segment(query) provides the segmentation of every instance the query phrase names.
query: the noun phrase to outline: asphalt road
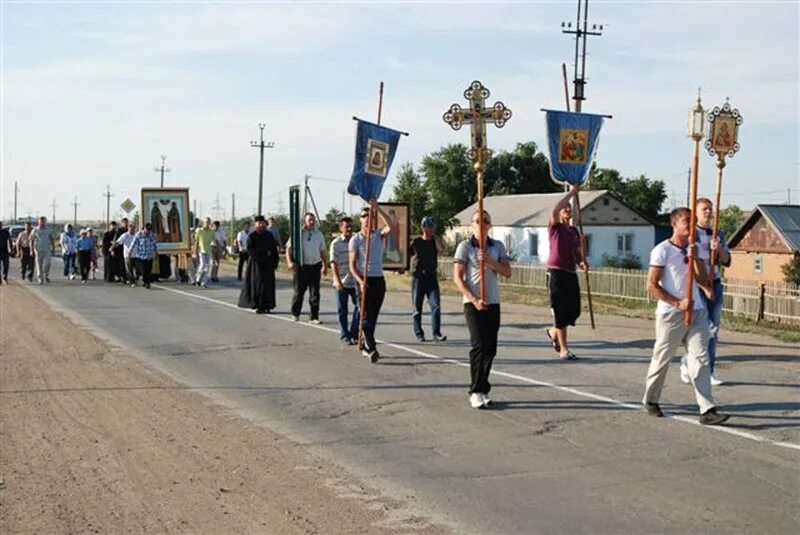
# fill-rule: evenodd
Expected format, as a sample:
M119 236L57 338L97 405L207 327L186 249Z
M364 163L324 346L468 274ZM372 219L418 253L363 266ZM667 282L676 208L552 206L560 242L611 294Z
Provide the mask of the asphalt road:
M639 407L653 336L652 321L600 316L596 332L583 324L574 330L573 351L583 359L572 364L558 361L543 333L549 318L544 308L505 306L493 381L496 409L483 411L469 409L466 392L468 337L458 299L443 299L443 330L450 339L444 344L418 343L412 334L408 295L390 294L377 327L382 359L374 365L338 342L332 290L323 290L321 326L289 322L290 283L279 280L278 310L264 317L234 307L239 285L229 277L206 291L168 281L149 291L95 282L85 286L54 276L52 285L30 288L82 326L235 412L307 446L309 452L338 464L388 496L405 503L409 512L452 527L457 533L649 533L654 532L797 533L800 529L800 405L799 394L800 349L765 337L724 332L717 374L729 383L714 390L721 408L732 414L729 427L709 428L697 425L692 390L680 382L675 363L661 401L672 418L651 419Z

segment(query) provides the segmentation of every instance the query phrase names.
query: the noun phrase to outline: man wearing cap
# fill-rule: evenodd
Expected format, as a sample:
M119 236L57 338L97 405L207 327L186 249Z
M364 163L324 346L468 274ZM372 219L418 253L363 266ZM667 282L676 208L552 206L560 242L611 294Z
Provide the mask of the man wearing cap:
M438 252L444 248L440 238L435 232L436 227L432 216L426 216L421 221L422 235L414 239L411 244L409 253L412 259L412 287L413 325L414 333L418 341L422 342L426 340L422 325L422 309L424 301L427 297L431 313L431 326L433 333L433 340L437 342L444 341L448 338L441 333L440 291L437 273L438 261Z
M349 243L349 257L350 271L359 284L359 301L366 290L366 301L362 316L364 343L362 349L362 356L369 358L372 363L376 363L380 355L377 350L375 336L375 332L377 321L384 299L386 288L382 265L383 255L383 239L391 230L389 217L380 207L376 205L379 222L379 227L370 234L367 225L370 208L365 206L360 215L361 227L360 232L352 237ZM366 245L369 236L370 242L369 258L366 257Z

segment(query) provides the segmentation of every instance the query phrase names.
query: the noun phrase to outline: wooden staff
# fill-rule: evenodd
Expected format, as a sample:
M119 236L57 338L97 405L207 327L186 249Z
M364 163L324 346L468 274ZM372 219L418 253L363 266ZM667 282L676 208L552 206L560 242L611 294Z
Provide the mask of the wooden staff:
M365 249L364 269L363 276L365 281L362 289L361 296L359 324L358 347L364 349L364 327L366 307L367 281L369 264L369 258L372 238L373 226L376 226L377 220L377 200L373 197L369 202L369 210L366 223L367 231ZM379 87L379 99L377 113L377 124L381 125L382 105L384 89L384 82L381 81Z
M585 235L583 229L581 211L578 191L575 192L575 210L579 229L581 254L584 262L584 273L591 327L594 331L595 324L592 299L588 265L586 253L586 248ZM566 63L562 63L562 76L564 84L566 106L568 113L570 110L569 93L567 81Z
M483 158L484 150L482 146L477 152L475 167L477 175L479 223L479 234L478 236L480 256L479 261L479 281L480 299L485 302L485 265L486 243L486 231L484 219L484 191L483 168Z
M693 162L691 192L691 204L689 250L695 246L696 234L697 193L698 185L699 152L700 142L699 138L695 143ZM690 300L690 304L689 308L685 313L685 325L691 325L692 321L692 308L691 303L693 296L694 274L694 269L695 255L692 255L687 275L688 283L686 298Z
M714 209L714 215L712 239L716 241L718 233L719 216L723 168L725 167L725 161L723 155L718 154L717 163L716 199L716 203ZM710 271L709 275L713 282L714 276L715 266L718 260L718 251L712 250L710 257Z

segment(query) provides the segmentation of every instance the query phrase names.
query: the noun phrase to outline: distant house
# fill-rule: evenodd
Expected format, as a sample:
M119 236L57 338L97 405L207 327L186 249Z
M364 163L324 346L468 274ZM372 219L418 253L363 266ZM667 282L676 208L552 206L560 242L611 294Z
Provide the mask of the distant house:
M655 235L654 225L647 217L627 205L606 189L580 192L583 225L586 236L588 260L591 265L600 266L604 255L621 258L633 255L637 256L643 266L647 266L650 251L654 245ZM511 256L518 261L537 263L546 263L549 253L549 241L547 227L554 206L563 197L564 193L528 194L490 196L484 199L484 207L492 215L493 225L491 237L503 241ZM470 220L477 208L477 203L453 216L461 223L447 231L447 239L457 242L471 234Z
M725 270L726 278L752 280L763 282L783 282L784 278L781 267L792 259L794 255L800 254L800 205L787 205L763 204L757 206L740 227L729 239L729 246L731 250L732 262L731 266Z

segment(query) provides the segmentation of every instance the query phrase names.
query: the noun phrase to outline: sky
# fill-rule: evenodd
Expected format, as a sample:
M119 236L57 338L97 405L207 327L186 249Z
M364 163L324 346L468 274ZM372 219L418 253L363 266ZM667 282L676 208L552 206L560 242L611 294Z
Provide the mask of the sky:
M575 41L561 33L561 21L575 21L576 1L458 2L149 2L35 2L0 0L1 59L0 68L0 171L2 178L0 213L7 222L13 215L14 182L19 183L18 214L51 216L55 201L57 218L71 217L76 197L79 219L105 219L106 186L111 192L112 219L121 216L119 205L128 197L138 204L140 188L158 186L161 155L167 155L166 186L187 187L202 216L229 217L234 194L237 216L254 213L257 204L259 153L249 143L259 137L258 121L266 123L265 137L276 146L265 151L264 212L288 211L288 188L307 176L320 213L341 205L353 163L356 116L375 120L379 81L385 82L382 124L411 133L401 139L395 163L381 198L388 199L401 162L420 163L422 157L449 143L469 143L468 130L452 131L441 119L451 102L465 103L462 93L472 80L480 80L492 92L489 101L502 100L514 113L505 128L489 127L489 145L495 150L512 150L518 142L532 141L545 148L543 108L565 108L561 64L566 62L571 81ZM585 111L613 115L603 128L596 160L599 166L617 168L626 177L644 176L665 181L670 198L664 208L685 203L687 175L694 146L686 134L688 111L700 86L705 107L722 106L727 96L745 119L739 134L741 149L724 169L721 205L736 204L748 210L758 203L800 202L800 132L798 117L798 1L610 1L590 0L589 24L604 24L603 36L589 39ZM700 195L714 196L716 174L713 158L701 152ZM345 209L358 209L361 202L346 196Z

